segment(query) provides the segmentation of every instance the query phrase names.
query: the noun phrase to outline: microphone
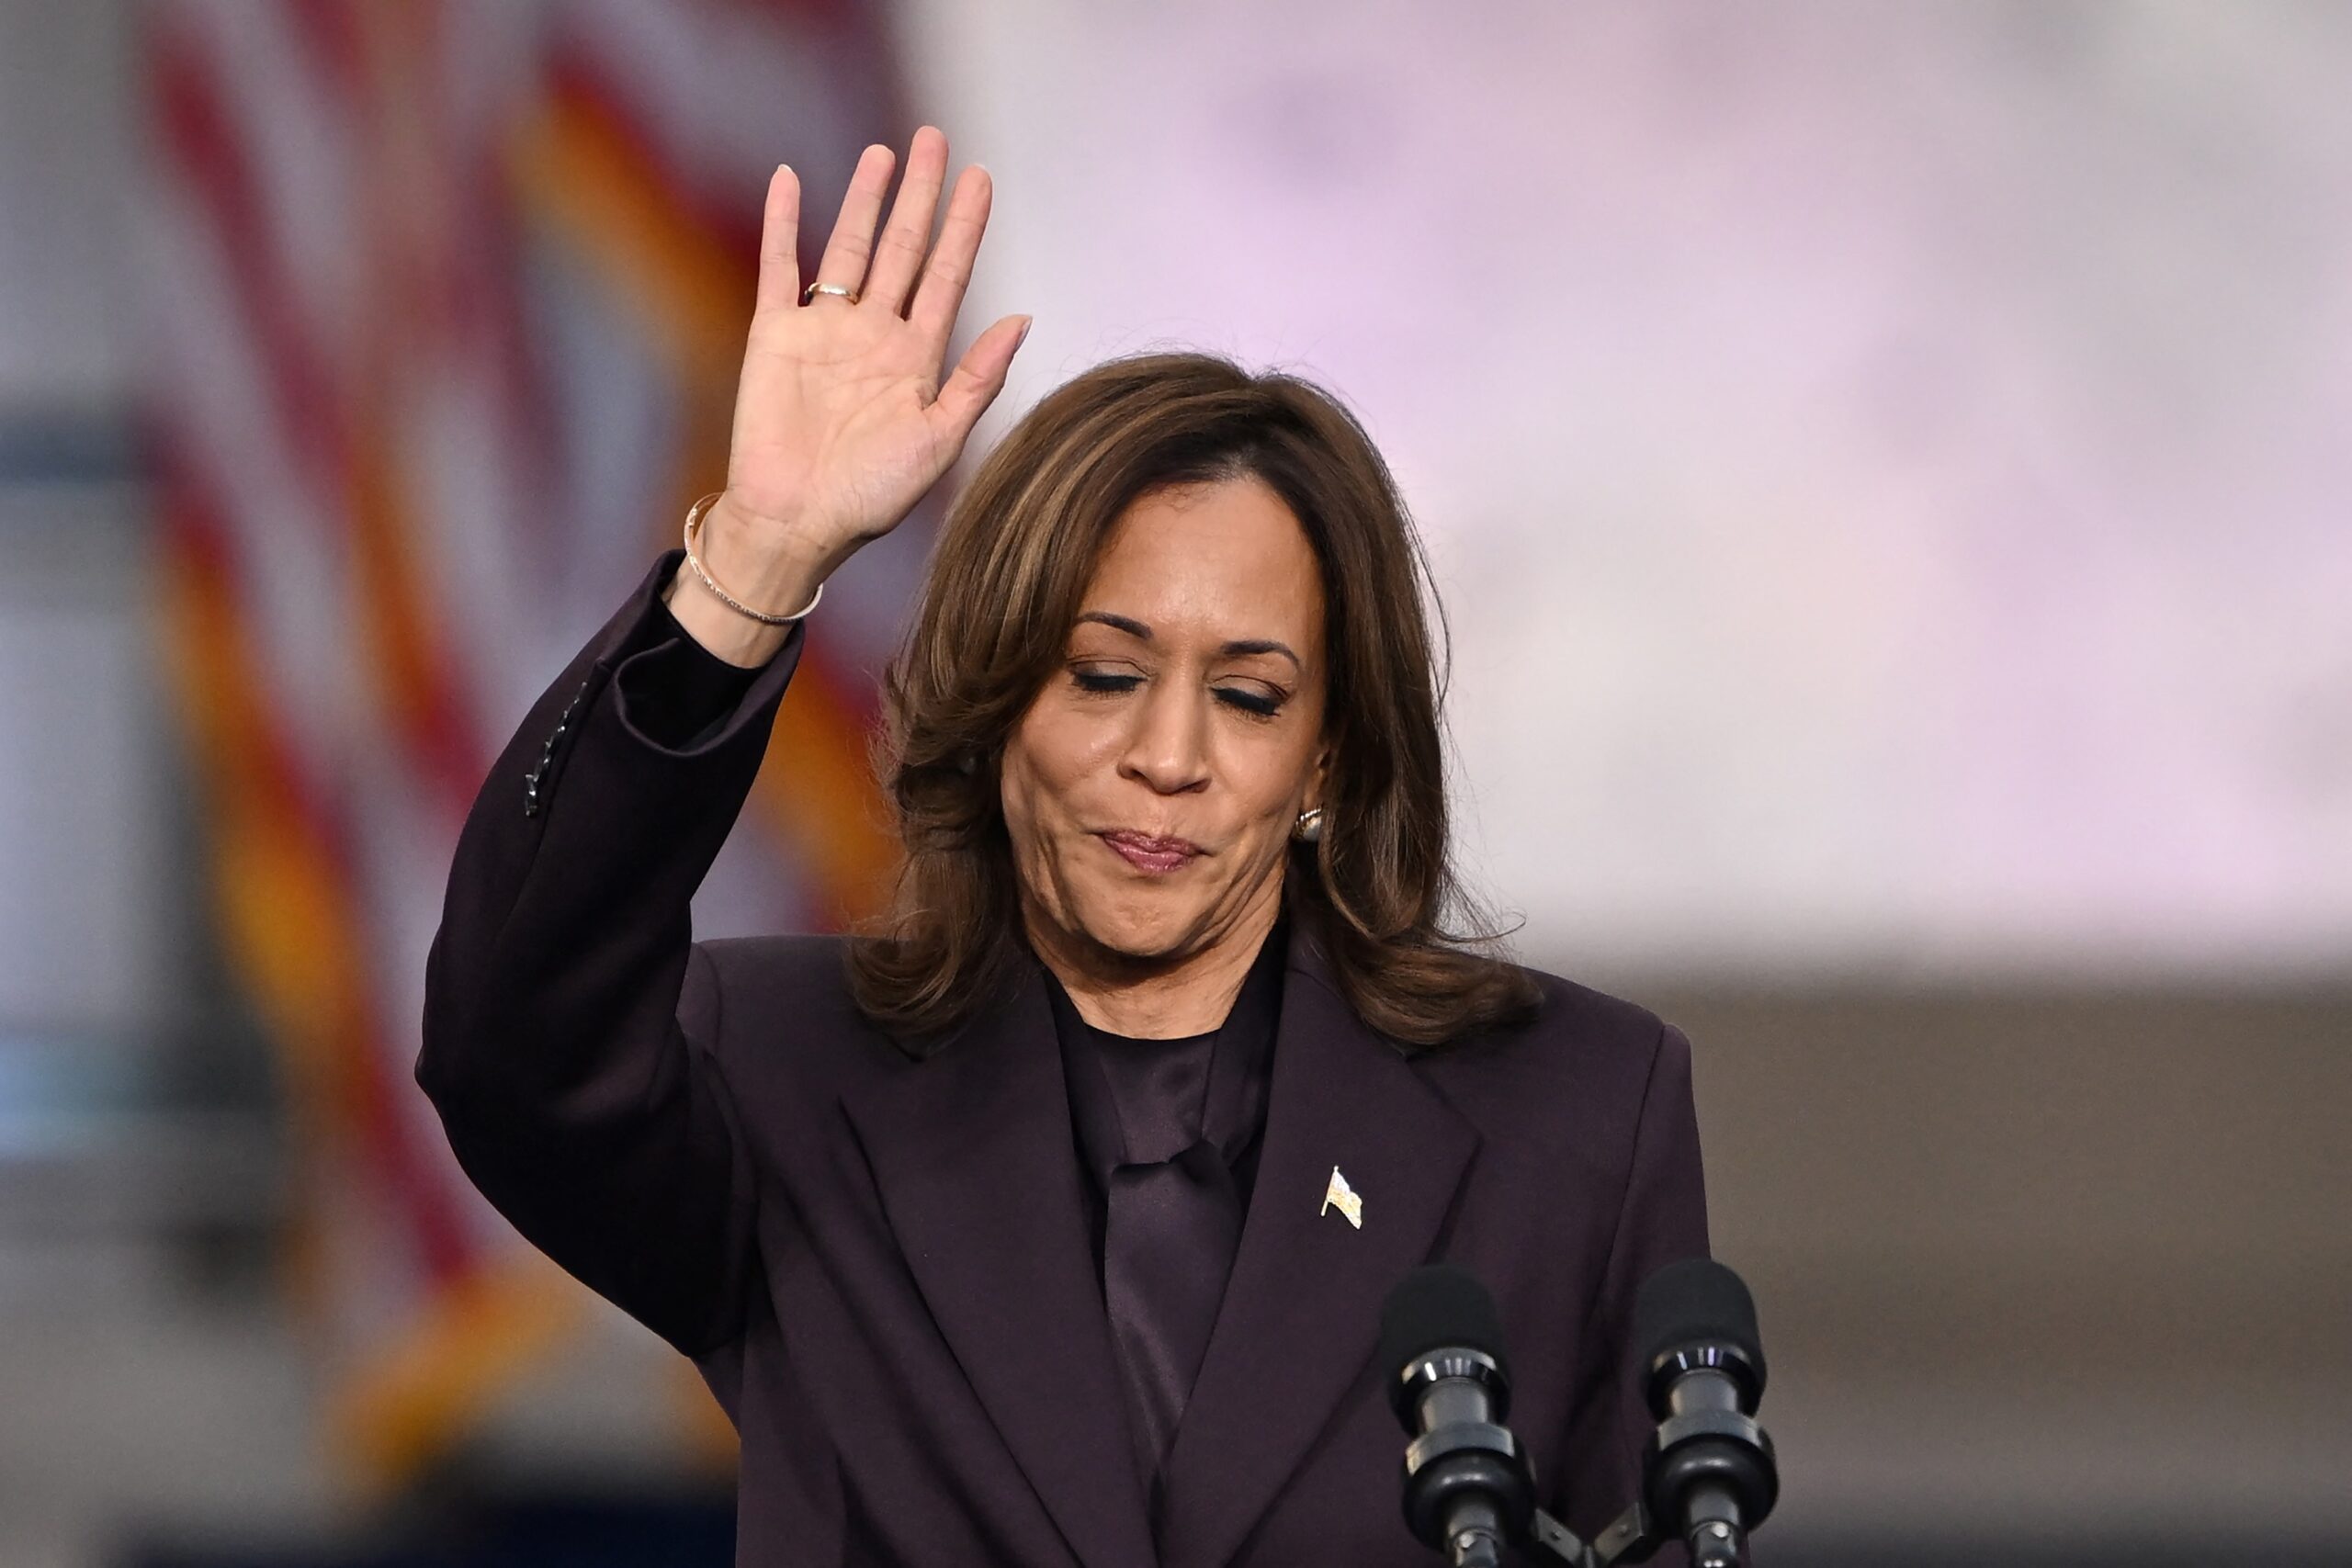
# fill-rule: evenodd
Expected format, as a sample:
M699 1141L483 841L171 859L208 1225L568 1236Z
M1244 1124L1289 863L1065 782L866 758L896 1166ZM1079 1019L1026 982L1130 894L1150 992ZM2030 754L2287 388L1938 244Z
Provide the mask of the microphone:
M1778 1478L1771 1443L1753 1416L1764 1390L1766 1371L1751 1295L1736 1272L1710 1259L1695 1258L1670 1265L1647 1279L1636 1294L1633 1338L1644 1357L1645 1397L1660 1426L1645 1465L1645 1506L1659 1528L1687 1541L1693 1568L1736 1568L1746 1561L1746 1534L1768 1516L1777 1498Z
M1526 1456L1507 1427L1510 1382L1498 1314L1491 1296L1470 1274L1442 1263L1416 1269L1392 1291L1384 1303L1378 1366L1389 1370L1391 1404L1410 1439L1405 1457L1404 1512L1413 1535L1462 1568L1499 1568L1503 1543L1522 1539L1534 1514L1533 1486Z

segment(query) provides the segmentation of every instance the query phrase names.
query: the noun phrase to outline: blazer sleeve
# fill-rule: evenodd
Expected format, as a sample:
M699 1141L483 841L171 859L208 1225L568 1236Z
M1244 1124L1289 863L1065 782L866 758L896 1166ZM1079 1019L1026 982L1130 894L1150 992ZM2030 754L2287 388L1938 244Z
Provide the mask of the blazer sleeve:
M1633 1301L1642 1283L1660 1267L1709 1253L1703 1177L1692 1086L1690 1044L1679 1029L1663 1025L1638 1112L1623 1199L1604 1273L1585 1338L1585 1358L1564 1455L1562 1480L1568 1491L1545 1502L1581 1539L1591 1540L1638 1495L1642 1453L1655 1430L1630 1340ZM1667 1564L1684 1564L1688 1556L1681 1544L1670 1542L1652 1561Z
M803 638L797 625L771 663L730 681L672 618L659 596L684 556L673 547L539 700L492 766L457 840L441 923L429 952L417 1082L435 1108L459 1165L495 1208L559 1264L691 1357L720 1346L741 1332L754 1256L754 1181L738 1106L716 1055L722 1004L714 965L691 938L689 903L731 829L754 779Z

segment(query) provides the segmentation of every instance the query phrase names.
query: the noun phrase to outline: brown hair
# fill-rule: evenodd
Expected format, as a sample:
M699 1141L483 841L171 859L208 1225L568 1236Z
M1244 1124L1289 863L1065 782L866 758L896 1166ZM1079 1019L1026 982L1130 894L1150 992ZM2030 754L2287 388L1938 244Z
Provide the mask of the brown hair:
M1320 843L1295 846L1285 877L1292 908L1313 920L1346 999L1365 1024L1404 1044L1430 1045L1533 1013L1539 992L1524 970L1473 951L1442 922L1462 898L1450 864L1437 662L1422 605L1429 567L1391 474L1359 422L1327 391L1287 373L1251 374L1218 355L1154 352L1114 360L1085 372L1040 400L980 465L948 513L905 641L884 677L885 725L876 759L906 854L891 907L848 950L854 997L866 1016L905 1036L938 1036L961 1022L1012 976L1025 942L997 770L1004 741L1066 654L1066 638L1112 523L1137 498L1163 488L1255 476L1280 496L1303 526L1322 572L1329 676L1326 710L1331 758Z

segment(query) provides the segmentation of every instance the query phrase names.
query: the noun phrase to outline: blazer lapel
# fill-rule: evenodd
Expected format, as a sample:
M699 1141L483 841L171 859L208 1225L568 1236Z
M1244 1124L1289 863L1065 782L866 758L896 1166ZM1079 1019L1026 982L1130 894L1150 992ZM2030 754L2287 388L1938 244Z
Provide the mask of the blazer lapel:
M1010 1002L991 1008L934 1055L846 1096L844 1105L869 1154L887 1215L927 1304L1003 1440L1078 1557L1091 1568L1146 1568L1153 1560L1142 1488L1136 1477L1083 1209L1062 1067L1041 974L1027 970Z
M1365 1029L1344 1002L1306 921L1295 920L1260 1163L1240 1246L1202 1369L1165 1468L1163 1560L1169 1568L1223 1568L1290 1477L1340 1399L1364 1371L1377 1343L1379 1305L1397 1280L1431 1257L1479 1139L1472 1126L1424 1084L1397 1048ZM1362 1201L1360 1230L1324 1201L1335 1165Z

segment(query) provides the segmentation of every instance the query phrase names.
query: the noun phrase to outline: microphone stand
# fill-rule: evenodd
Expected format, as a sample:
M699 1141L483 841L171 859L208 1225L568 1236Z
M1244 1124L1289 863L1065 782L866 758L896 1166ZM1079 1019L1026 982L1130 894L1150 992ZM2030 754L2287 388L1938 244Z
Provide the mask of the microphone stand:
M1778 1494L1777 1473L1770 1440L1754 1420L1731 1404L1715 1402L1713 1386L1692 1387L1688 1401L1678 1389L1674 1414L1662 1424L1644 1459L1642 1495L1588 1545L1540 1508L1533 1511L1526 1534L1532 1543L1568 1568L1611 1568L1618 1562L1644 1562L1668 1540L1681 1538L1660 1529L1650 1505L1655 1502L1690 1520L1691 1568L1740 1568L1746 1559L1744 1529L1762 1523Z
M1622 1560L1636 1562L1648 1559L1667 1539L1652 1527L1645 1506L1637 1502L1610 1525L1593 1543L1587 1544L1543 1509L1536 1509L1529 1531L1529 1543L1549 1554L1550 1560L1577 1568L1607 1568Z
M1418 1535L1432 1540L1417 1519L1455 1497L1453 1539L1443 1549L1463 1568L1498 1564L1504 1541L1516 1540L1565 1568L1606 1568L1645 1562L1681 1533L1661 1529L1653 1501L1692 1521L1690 1568L1742 1568L1746 1559L1742 1524L1760 1524L1778 1491L1770 1444L1755 1422L1734 1408L1681 1408L1662 1424L1643 1461L1641 1495L1589 1544L1532 1502L1532 1485L1526 1457L1507 1428L1483 1422L1443 1424L1408 1445L1406 1509ZM1465 1492L1478 1500L1467 1515L1460 1512Z
M1658 1530L1644 1503L1635 1502L1588 1545L1541 1508L1535 1511L1529 1530L1529 1543L1548 1554L1549 1560L1578 1568L1611 1568L1618 1562L1644 1562L1672 1538ZM1738 1560L1732 1554L1732 1534L1726 1526L1709 1525L1700 1556L1694 1559L1694 1568L1733 1568ZM1704 1550L1710 1545L1721 1548L1719 1556Z
M1669 1539L1688 1539L1692 1568L1741 1568L1746 1560L1745 1530L1761 1523L1778 1497L1777 1466L1770 1438L1742 1406L1742 1385L1707 1363L1689 1369L1666 1389L1667 1413L1645 1451L1639 1498L1589 1546L1539 1509L1533 1512L1528 1533L1533 1543L1572 1568L1611 1568L1615 1562L1643 1562ZM1688 1528L1668 1532L1658 1528L1660 1512Z

